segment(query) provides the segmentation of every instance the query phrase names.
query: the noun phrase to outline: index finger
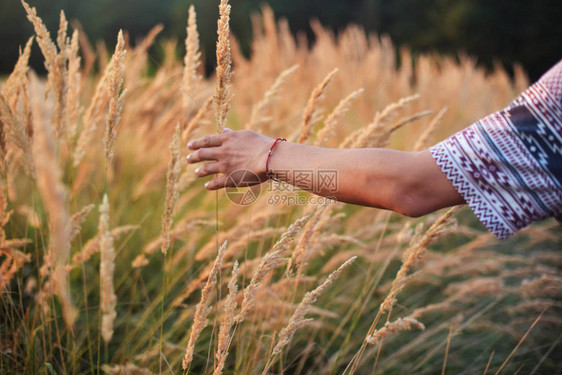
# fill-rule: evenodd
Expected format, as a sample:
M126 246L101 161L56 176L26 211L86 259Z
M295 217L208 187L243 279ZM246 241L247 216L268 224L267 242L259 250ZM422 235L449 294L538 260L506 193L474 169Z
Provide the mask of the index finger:
M192 150L196 150L201 148L212 147L216 147L221 146L224 138L221 134L213 134L211 135L207 135L203 137L188 142L187 146Z

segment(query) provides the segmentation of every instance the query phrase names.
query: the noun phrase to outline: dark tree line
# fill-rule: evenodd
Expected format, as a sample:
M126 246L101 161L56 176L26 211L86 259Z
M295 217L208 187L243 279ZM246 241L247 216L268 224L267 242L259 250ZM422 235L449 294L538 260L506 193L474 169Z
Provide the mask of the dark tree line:
M337 31L350 22L359 23L368 30L389 34L396 44L408 46L415 52L434 51L445 53L465 52L478 58L479 62L489 67L496 61L510 68L514 62L521 63L533 80L562 57L562 2L557 0L306 0L268 0L278 17L287 17L293 31L305 31L312 37L308 20L315 18ZM197 11L202 46L206 52L208 67L213 67L218 0L29 0L52 31L56 31L60 9L64 9L69 19L78 19L91 40L104 39L111 49L119 28L127 29L132 37L143 35L155 24L162 23L165 27L163 35L180 39L184 37L188 5L194 4ZM23 45L32 32L19 0L1 0L0 5L0 75L11 71L17 58L18 45ZM246 50L252 33L249 18L250 13L259 11L262 0L232 0L232 29ZM38 71L43 66L39 50L35 47L31 63ZM158 48L152 52L158 56Z

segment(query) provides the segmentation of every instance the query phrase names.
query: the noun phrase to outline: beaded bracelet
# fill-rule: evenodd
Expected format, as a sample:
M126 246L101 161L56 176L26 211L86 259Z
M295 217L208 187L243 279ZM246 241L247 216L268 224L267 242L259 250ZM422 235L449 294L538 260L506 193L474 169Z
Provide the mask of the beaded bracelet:
M272 173L270 173L269 168L269 163L272 152L275 147L278 143L282 141L286 141L286 139L284 138L277 138L272 145L269 150L268 155L266 161L266 174L268 177L272 177Z

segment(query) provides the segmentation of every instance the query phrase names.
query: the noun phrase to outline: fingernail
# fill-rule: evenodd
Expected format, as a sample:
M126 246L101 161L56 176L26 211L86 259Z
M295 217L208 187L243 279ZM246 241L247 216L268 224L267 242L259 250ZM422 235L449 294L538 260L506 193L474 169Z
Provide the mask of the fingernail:
M191 154L188 154L187 156L187 160L190 160L191 158Z
M198 174L200 170L200 168L196 168L198 169L195 169L195 173Z
M223 133L230 132L232 132L232 130L228 128L224 128L223 131Z
M204 185L206 188L210 186L210 182L206 182Z
M190 148L193 146L193 142L191 140L190 143L189 141L187 145L189 149Z

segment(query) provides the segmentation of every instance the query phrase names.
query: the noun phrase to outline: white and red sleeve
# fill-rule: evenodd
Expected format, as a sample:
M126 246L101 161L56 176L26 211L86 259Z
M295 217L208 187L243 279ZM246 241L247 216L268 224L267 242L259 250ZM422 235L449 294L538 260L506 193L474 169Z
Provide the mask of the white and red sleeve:
M431 154L443 172L483 224L499 238L504 239L530 223L550 217L562 217L562 64L561 60L505 109L487 116L429 149Z

